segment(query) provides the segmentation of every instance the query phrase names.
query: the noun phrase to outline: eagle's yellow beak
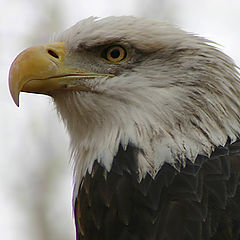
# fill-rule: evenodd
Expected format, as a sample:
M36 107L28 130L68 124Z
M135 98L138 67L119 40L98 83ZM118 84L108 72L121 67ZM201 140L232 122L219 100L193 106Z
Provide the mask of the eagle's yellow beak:
M87 72L76 68L68 67L64 65L65 51L65 47L63 42L56 42L43 45L36 46L25 50L17 56L11 66L9 74L9 86L12 97L17 106L19 106L19 97L20 91L26 92L47 94L51 95L51 91L64 89L69 90L79 90L86 91L90 90L80 84L78 80L82 79L86 79L100 77L111 77L114 75L108 74L103 74Z

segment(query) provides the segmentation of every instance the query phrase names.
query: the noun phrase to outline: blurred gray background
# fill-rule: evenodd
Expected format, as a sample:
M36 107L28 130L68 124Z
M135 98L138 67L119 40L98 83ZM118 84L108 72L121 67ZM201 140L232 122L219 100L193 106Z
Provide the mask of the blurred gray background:
M111 0L89 0L85 1L77 0L0 0L0 108L0 238L6 240L16 239L21 240L69 240L75 238L73 217L71 205L72 201L72 175L70 157L68 146L68 137L62 124L56 115L50 98L42 95L21 94L20 103L20 108L15 107L8 90L8 72L11 63L19 52L32 45L48 42L54 32L59 32L69 27L81 19L89 16L132 15L143 16L157 19L175 24L187 31L196 33L219 43L222 50L233 58L238 65L240 64L240 49L239 44L240 40L240 0L123 0L119 1Z

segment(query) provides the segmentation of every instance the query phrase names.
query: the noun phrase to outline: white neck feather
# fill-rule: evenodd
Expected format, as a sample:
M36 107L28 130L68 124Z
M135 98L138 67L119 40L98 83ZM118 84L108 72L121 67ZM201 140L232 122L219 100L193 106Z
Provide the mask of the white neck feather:
M141 87L137 86L129 91L116 87L116 82L120 79L112 80L101 87L104 94L100 94L81 92L77 92L59 93L54 97L57 109L66 125L70 135L74 162L75 190L74 196L76 196L81 179L83 178L87 171L91 172L94 161L97 160L108 171L110 171L113 159L118 150L119 144L125 147L130 143L142 150L137 153L139 169L139 181L148 173L154 178L164 162L170 163L174 166L176 162L180 162L184 166L186 158L194 162L198 154L209 156L216 146L224 146L228 138L235 141L240 131L240 124L237 116L238 110L233 102L240 104L237 96L233 94L231 99L227 93L220 96L213 93L192 87L180 88L176 86L169 87L168 89L159 87ZM186 96L191 97L194 91L199 91L198 99L190 101ZM113 84L116 88L109 88L109 84ZM220 97L222 101L218 101Z
M143 35L142 25L138 25L136 18L127 18L123 19L136 23L125 29L121 27L115 31L115 25L107 24L103 21L96 21L89 19L78 24L64 33L58 40L65 41L71 52L81 43L91 47L100 42L113 39L111 34L118 36L118 39L128 39L132 46L142 50L142 63L130 63L132 70L119 66L119 76L109 79L97 79L87 80L88 87L93 88L94 92L58 92L53 97L58 111L67 127L70 136L74 162L76 190L87 171L91 172L94 161L98 160L109 172L114 157L118 150L119 144L125 147L130 143L142 150L137 153L139 172L139 181L148 173L154 178L164 162L172 164L179 162L184 166L186 158L194 162L198 154L209 156L216 146L224 146L229 137L232 141L239 137L240 129L240 120L239 116L240 108L240 82L234 64L227 56L210 45L203 39L168 26L141 20L149 25L149 30ZM107 69L99 65L90 64L100 72ZM84 24L90 22L93 28L84 28ZM118 17L114 20L114 24L119 25ZM146 59L146 52L150 53ZM79 55L77 50L75 55Z

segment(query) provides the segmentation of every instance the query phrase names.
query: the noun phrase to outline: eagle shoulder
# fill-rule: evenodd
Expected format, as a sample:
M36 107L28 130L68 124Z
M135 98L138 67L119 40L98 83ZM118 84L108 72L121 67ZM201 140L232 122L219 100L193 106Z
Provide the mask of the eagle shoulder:
M187 160L186 166L178 171L166 162L162 167L154 179L148 174L139 183L138 176L138 169L136 153L136 148L130 145L125 150L120 146L118 152L113 161L111 171L107 172L96 160L92 172L86 174L81 183L75 202L75 217L78 240L123 239L164 240L189 239L240 239L240 207L238 203L240 196L239 180L240 174L240 139L232 144L228 143L223 147L218 147L212 154L210 158L199 155L194 163Z

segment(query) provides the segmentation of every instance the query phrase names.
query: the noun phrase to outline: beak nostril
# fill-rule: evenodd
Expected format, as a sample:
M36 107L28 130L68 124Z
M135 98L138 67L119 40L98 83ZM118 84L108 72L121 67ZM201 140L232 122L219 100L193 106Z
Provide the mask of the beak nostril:
M54 51L50 49L48 49L48 55L49 53L52 57L56 58L59 58L58 54Z

